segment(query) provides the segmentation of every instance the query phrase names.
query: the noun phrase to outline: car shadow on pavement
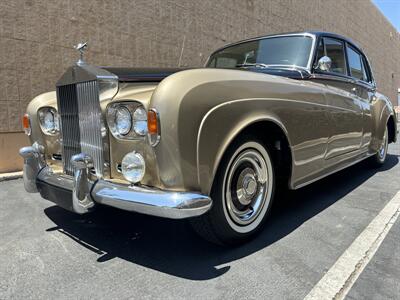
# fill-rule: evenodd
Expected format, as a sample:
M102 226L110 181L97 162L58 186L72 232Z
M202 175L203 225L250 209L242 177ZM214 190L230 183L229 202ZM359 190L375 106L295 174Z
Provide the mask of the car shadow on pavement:
M47 231L56 230L99 255L98 262L103 263L117 257L123 260L175 276L192 280L207 280L220 276L230 270L229 263L265 248L289 234L305 222L342 198L378 172L391 169L398 163L399 159L397 155L388 155L387 162L383 168L377 170L370 168L363 162L296 191L286 191L279 200L279 204L274 207L271 216L258 236L251 241L241 246L232 248L223 248L204 241L193 232L188 223L182 220L169 220L131 213L107 207L103 207L90 214L81 216L64 210L56 206L45 208L45 214L57 225Z

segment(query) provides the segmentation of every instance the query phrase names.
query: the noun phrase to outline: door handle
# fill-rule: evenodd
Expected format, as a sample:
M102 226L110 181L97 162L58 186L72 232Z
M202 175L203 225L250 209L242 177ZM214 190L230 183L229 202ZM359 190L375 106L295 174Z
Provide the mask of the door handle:
M352 93L357 94L358 90L356 87L354 87L351 89Z

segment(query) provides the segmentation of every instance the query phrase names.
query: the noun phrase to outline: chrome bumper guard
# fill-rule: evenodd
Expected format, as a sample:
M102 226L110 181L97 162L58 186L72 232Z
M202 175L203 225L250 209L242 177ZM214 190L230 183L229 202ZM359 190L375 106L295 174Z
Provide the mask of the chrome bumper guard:
M24 182L24 186L27 192L34 193L38 192L37 183L39 181L46 183L51 187L71 191L72 195L72 210L79 214L84 214L92 210L96 203L110 206L129 211L167 218L176 219L188 218L202 215L210 209L212 204L210 197L198 193L186 192L176 192L140 186L117 184L101 179L91 182L88 177L88 170L92 165L92 161L90 157L82 153L72 157L71 162L74 166L76 170L73 177L62 174L53 173L52 169L45 164L43 152L43 148L36 144L29 147L20 148L20 154L24 159L24 170L23 174ZM56 199L47 199L56 203Z

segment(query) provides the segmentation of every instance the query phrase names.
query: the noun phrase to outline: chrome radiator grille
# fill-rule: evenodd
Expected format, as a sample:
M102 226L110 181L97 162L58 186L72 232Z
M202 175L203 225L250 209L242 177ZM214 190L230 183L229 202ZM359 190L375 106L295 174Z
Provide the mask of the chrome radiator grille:
M101 112L99 98L99 90L97 81L88 81L83 83L71 84L57 87L57 92L58 110L61 122L60 131L61 129L63 155L62 156L64 172L69 175L74 175L74 169L70 161L72 156L79 153L85 153L91 156L93 160L95 172L100 177L103 173L103 148L101 130Z

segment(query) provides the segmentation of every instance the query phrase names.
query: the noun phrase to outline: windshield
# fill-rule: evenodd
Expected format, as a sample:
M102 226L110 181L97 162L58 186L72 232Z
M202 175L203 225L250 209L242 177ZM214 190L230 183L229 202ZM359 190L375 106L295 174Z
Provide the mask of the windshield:
M308 36L281 36L246 42L225 48L213 54L208 61L207 67L214 68L237 68L255 66L253 67L294 66L306 68L308 63L312 46L312 38Z

